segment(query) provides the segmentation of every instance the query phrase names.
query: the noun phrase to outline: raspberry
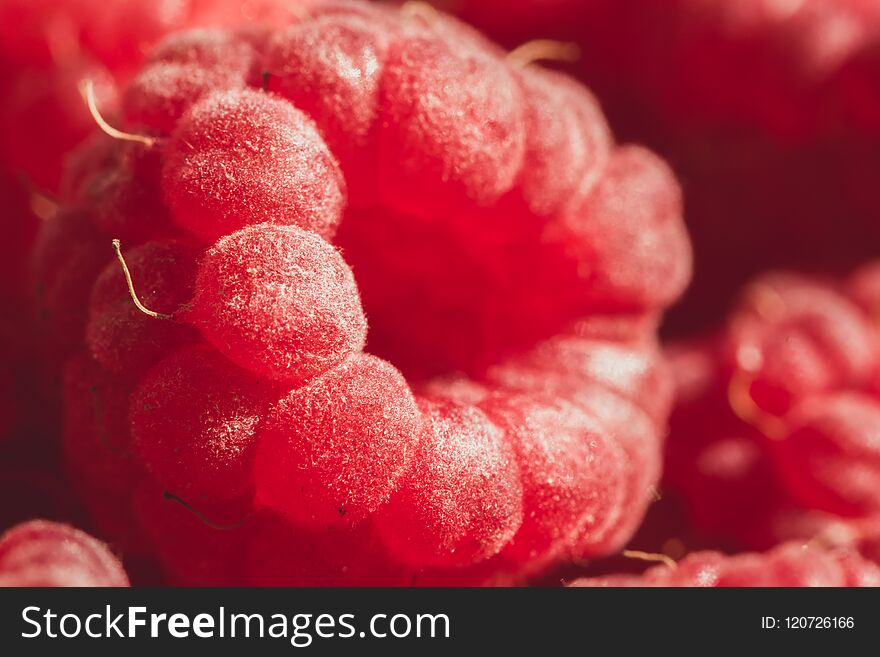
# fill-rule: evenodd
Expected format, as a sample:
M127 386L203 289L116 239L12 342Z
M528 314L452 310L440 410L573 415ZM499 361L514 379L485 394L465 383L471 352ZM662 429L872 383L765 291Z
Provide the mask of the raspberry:
M666 487L683 497L694 530L749 548L764 549L787 539L809 539L834 533L833 527L876 515L874 434L879 401L871 380L877 370L877 336L871 324L871 266L842 282L815 280L793 274L771 274L749 285L740 303L719 335L702 343L678 346L670 354L679 380L678 407L672 417L666 457Z
M699 552L689 555L674 568L664 565L655 566L640 576L613 575L609 577L576 580L569 585L577 587L610 586L740 587L771 586L781 587L829 586L874 587L880 585L880 569L875 565L851 553L818 549L795 543L786 543L764 554L748 553L726 556L716 552Z
M273 379L300 382L326 371L363 347L366 335L366 322L351 271L335 249L316 235L291 226L256 225L223 237L207 252L199 267L191 320L198 325L207 340L233 361L259 375Z
M424 11L335 2L296 21L275 19L265 28L183 32L166 40L128 86L122 118L103 114L84 85L96 123L112 138L89 142L70 163L64 182L66 204L81 208L78 245L101 245L76 296L87 330L73 337L66 353L84 353L69 363L68 437L69 467L96 526L133 558L158 561L166 581L182 584L508 584L521 582L565 561L619 551L641 521L660 473L659 453L671 394L653 336L662 311L682 290L691 266L677 185L665 166L643 149L616 146L594 98L572 81L529 64L520 52L509 55L456 21ZM137 466L129 477L100 474L112 456L101 453L106 425L88 411L90 396L111 407L113 429ZM57 263L70 257L49 234L41 246L42 277L55 284ZM112 240L120 262L107 265Z
M334 234L345 199L344 183L335 159L326 147L311 120L287 101L253 90L214 92L202 98L183 115L168 142L162 181L164 193L175 221L201 239L210 241L244 226L265 222L300 226L329 238Z
M131 396L131 421L132 439L136 453L154 477L174 493L195 504L201 501L230 499L247 494L253 487L251 471L257 427L276 394L272 386L241 371L207 346L196 345L168 356L145 375Z
M260 502L301 522L314 525L331 525L340 521L355 522L376 511L391 495L409 465L408 455L415 451L420 420L416 406L405 380L392 366L372 356L360 355L330 370L308 386L294 390L279 401L266 418L260 431L254 474Z
M129 585L128 579L122 567L106 546L83 532L66 525L43 520L34 520L14 527L0 536L0 586L50 586L81 587L86 586L125 587Z
M424 424L411 469L390 501L377 515L377 525L381 536L391 550L402 559L415 565L458 566L472 564L496 554L515 534L522 522L521 487L514 455L501 430L477 408L427 398L418 400Z

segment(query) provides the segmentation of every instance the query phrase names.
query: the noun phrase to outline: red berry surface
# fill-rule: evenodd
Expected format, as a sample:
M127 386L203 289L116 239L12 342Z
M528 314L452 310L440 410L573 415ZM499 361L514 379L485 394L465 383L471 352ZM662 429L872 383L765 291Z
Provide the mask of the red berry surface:
M456 13L511 48L542 38L574 43L580 51L575 60L557 64L595 90L617 135L646 144L668 159L685 185L688 224L695 246L697 274L684 300L668 318L668 331L680 336L711 327L748 279L769 268L824 269L841 273L860 261L878 257L877 141L880 124L880 10L876 3L859 0L805 0L800 2L701 0L491 0L480 2L436 0L435 5Z
M102 133L93 135L68 157L65 175L62 181L62 196L68 203L88 206L93 214L94 223L104 232L122 240L127 245L139 244L147 240L170 236L173 229L168 210L161 201L159 183L161 174L162 148L144 148L143 144L116 140Z
M206 339L231 360L263 377L298 383L325 372L363 348L366 336L366 321L352 273L338 251L316 234L293 227L262 224L250 227L223 237L207 251L199 266L191 320L198 325Z
M716 336L702 341L677 345L669 350L679 392L666 449L665 489L683 502L694 533L733 547L765 549L787 539L817 540L822 543L855 547L875 534L870 528L877 511L877 427L880 404L876 379L880 341L872 315L871 282L875 266L871 265L842 280L817 280L803 275L774 273L761 277L747 287L729 319Z
M106 370L131 378L143 373L177 348L194 342L199 338L196 329L180 322L157 320L140 312L133 304L124 277L120 276L119 263L114 260L107 264L95 281L92 289L86 333L86 343L92 355ZM158 312L172 314L191 301L195 290L196 266L202 251L199 247L184 240L151 241L126 252L126 260L136 284L141 303Z
M682 293L690 277L691 259L679 186L668 165L643 147L616 144L595 97L572 79L508 54L465 25L427 8L331 2L301 14L268 12L259 29L246 21L171 34L125 75L119 111L99 99L93 117L107 135L92 137L69 159L62 181L62 208L40 234L34 257L34 290L44 329L65 369L64 464L96 530L133 564L157 566L164 581L176 584L514 584L539 576L560 563L615 554L636 532L658 481L672 385L654 335L661 315Z
M126 587L130 584L121 565L105 545L87 534L70 526L43 520L35 520L15 526L0 536L0 586Z
M182 349L161 361L141 379L131 398L130 423L135 451L150 472L171 491L189 501L230 499L246 494L254 488L251 469L256 443L257 427L277 394L271 383L257 379L238 368L209 347L200 345Z
M733 586L877 586L880 555L880 268L877 259L880 11L867 0L568 0L465 3L437 0L486 28L502 45L422 3L375 4L356 0L105 0L0 2L0 196L8 217L0 261L0 300L9 311L0 323L0 492L21 502L0 514L0 531L27 518L48 518L87 528L120 557L134 584L496 586L567 581L587 572L586 585ZM81 572L63 552L34 544L27 583L64 583ZM644 573L629 556L668 562ZM661 347L657 329L679 341Z
M123 108L126 118L134 124L148 127L167 134L171 132L188 107L215 88L235 89L244 87L252 75L255 64L256 53L246 37L227 30L207 29L186 32L166 38L150 55L144 67L127 87L123 101Z
M328 371L308 385L291 391L276 404L261 427L254 473L260 501L280 512L303 522L320 526L354 523L373 513L389 499L411 464L421 422L416 404L402 375L390 364L369 355L359 355Z
M877 497L880 473L880 406L876 397L863 396L857 393L840 393L812 402L807 402L791 414L788 435L775 446L774 455L781 478L794 499L804 506L842 515L867 515L878 512L880 503Z
M377 517L379 532L392 551L406 562L418 565L457 566L470 565L495 554L512 539L522 522L522 486L513 451L500 428L478 408L426 398L419 402L423 417L423 427L413 465L395 495Z
M332 238L345 200L344 183L336 161L320 137L313 122L290 103L256 90L223 90L209 94L191 106L178 123L169 140L162 180L164 194L176 222L195 235L208 242L245 226L264 222L298 226Z
M606 429L581 408L569 403L546 398L522 396L498 396L486 399L481 406L508 435L508 439L515 447L523 493L523 518L521 526L501 554L506 559L526 564L562 554L573 549L580 533L598 537L613 521L624 504L624 492L616 473L625 467L622 451L608 436Z

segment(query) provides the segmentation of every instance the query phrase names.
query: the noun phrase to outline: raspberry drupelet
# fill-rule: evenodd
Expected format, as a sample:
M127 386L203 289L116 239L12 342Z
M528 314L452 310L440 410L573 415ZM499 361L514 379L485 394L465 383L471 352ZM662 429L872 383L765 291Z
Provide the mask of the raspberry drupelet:
M61 227L43 231L35 270L55 305L70 304L68 334L56 336L76 364L68 368L68 406L80 404L95 377L121 381L112 394L129 398L118 441L139 469L120 493L169 581L181 583L517 583L567 560L597 557L620 550L640 522L657 482L671 387L654 335L661 312L681 294L690 276L690 247L683 227L680 190L668 168L645 148L616 145L594 97L572 80L509 56L470 28L417 4L394 9L357 2L327 2L292 20L268 22L259 30L236 28L174 34L161 43L124 91L121 115L99 119L108 135L94 138L66 173L74 200ZM104 460L85 456L105 442L70 431L71 468L80 480L96 477ZM67 409L77 427L100 429L93 416ZM148 214L130 204L131 194L161 207ZM58 274L61 265L77 269L75 280ZM77 253L99 247L83 265Z

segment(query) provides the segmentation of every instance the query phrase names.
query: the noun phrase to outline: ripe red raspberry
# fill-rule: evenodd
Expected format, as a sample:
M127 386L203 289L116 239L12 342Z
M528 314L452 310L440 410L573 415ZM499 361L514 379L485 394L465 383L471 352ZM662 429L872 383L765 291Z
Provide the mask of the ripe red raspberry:
M698 552L689 555L674 567L664 564L651 568L641 575L616 575L576 580L569 585L574 587L615 586L707 587L875 587L880 586L880 567L850 552L826 550L796 543L786 543L766 553L745 553L727 556L717 552Z
M764 549L787 539L810 539L831 532L828 527L862 521L877 514L877 446L874 437L880 417L880 398L875 384L880 344L872 320L872 266L842 282L818 281L792 274L771 274L751 283L721 334L705 342L678 346L670 353L679 389L666 452L665 488L682 497L695 531L748 548Z
M0 536L0 586L41 586L90 587L94 586L125 587L130 583L121 565L105 545L81 531L65 525L42 520L34 520L14 527Z
M109 504L101 503L101 485L80 486L92 514L125 551L158 559L169 582L199 583L275 583L514 583L566 560L605 555L620 549L640 523L659 475L661 442L670 401L667 377L653 337L659 316L688 283L690 256L677 184L663 164L644 149L616 146L594 98L570 80L517 61L466 27L437 13L335 2L295 21L280 20L265 31L222 30L175 35L167 40L128 87L123 119L95 119L124 146L88 145L72 162L65 178L66 196L83 211L41 240L38 274L82 304L69 350L87 347L97 362L74 363L68 402L72 444L100 450L102 423L75 407L91 390L87 381L119 381L106 398L114 410L130 405L119 431L140 470ZM72 256L59 243L80 229L84 246L105 245L88 268L88 284L60 278L56 270ZM74 469L96 477L111 455L95 453ZM109 266L109 242L121 234L134 245ZM135 531L125 540L124 509L134 506ZM159 203L152 221L143 210ZM339 249L330 244L339 224Z

